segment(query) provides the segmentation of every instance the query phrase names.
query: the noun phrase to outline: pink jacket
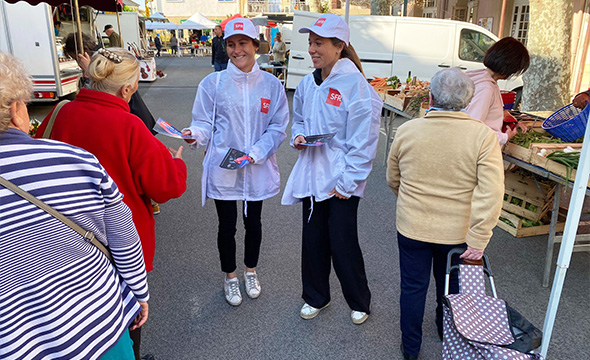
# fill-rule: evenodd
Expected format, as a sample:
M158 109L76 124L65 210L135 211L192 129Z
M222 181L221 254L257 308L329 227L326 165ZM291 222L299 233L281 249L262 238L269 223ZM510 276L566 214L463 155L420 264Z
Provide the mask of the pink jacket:
M508 137L506 133L502 132L503 117L503 102L501 96L500 90L496 81L491 76L487 69L468 71L466 73L475 84L475 90L473 98L466 109L467 113L473 118L483 122L496 132L500 145L504 145L507 141Z

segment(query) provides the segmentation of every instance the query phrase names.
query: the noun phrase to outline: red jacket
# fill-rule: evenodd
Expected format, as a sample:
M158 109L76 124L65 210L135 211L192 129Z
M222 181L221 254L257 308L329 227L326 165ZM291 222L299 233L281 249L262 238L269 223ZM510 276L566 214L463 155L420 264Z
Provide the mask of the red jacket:
M180 159L173 159L166 147L152 135L139 118L129 113L129 106L123 99L103 92L86 89L82 89L75 100L63 106L56 119L50 138L68 143L86 150L95 155L117 185L124 196L123 200L131 210L134 223L140 236L147 271L151 271L155 248L155 234L153 213L150 199L162 203L182 195L186 189L187 169L185 163ZM36 136L41 137L48 121L43 121ZM50 118L51 112L45 120Z

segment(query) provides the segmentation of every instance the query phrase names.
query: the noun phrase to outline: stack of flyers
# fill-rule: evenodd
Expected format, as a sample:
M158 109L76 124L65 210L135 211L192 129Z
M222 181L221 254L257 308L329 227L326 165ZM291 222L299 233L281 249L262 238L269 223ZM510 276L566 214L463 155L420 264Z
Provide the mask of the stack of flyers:
M328 134L311 135L305 137L306 141L305 143L301 143L300 145L309 146L322 146L334 137L336 133L330 133Z
M248 154L236 149L230 148L219 166L222 168L230 170L236 170L241 168L249 164L248 158Z
M195 139L190 135L184 135L180 131L170 124L161 118L159 118L156 123L153 129L155 131L158 133L175 138L184 139Z

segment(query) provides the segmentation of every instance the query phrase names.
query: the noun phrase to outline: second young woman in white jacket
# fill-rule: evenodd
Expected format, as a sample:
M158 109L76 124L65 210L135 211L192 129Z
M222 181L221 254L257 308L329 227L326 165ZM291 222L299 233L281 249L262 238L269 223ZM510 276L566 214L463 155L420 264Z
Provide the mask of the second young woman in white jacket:
M283 204L292 204L302 201L303 217L302 275L304 304L300 314L304 319L313 319L330 301L329 275L332 262L342 287L345 299L352 310L351 317L354 324L361 324L366 320L370 311L370 294L357 232L357 211L375 155L378 140L382 102L375 91L364 78L359 58L349 42L349 27L338 15L324 14L311 27L299 29L299 33L309 33L309 52L316 69L314 73L306 76L297 87L293 102L292 145L300 151L299 157L289 177L282 200ZM305 137L333 133L334 137L323 145L308 147L302 144L310 140Z
M240 305L242 300L237 276L235 255L236 247L235 238L237 218L237 200L243 200L243 218L245 230L245 269L244 274L246 291L249 297L257 299L261 290L256 271L262 237L261 215L262 201L278 194L280 189L280 178L275 153L286 136L285 131L289 118L288 102L281 82L269 73L260 70L254 58L258 46L257 33L251 21L240 17L227 23L225 30L226 49L230 60L227 70L208 75L199 85L192 112L193 120L189 128L182 130L186 134L191 134L194 140L187 140L195 147L208 146L203 163L202 188L202 204L208 198L214 198L219 220L218 243L222 271L226 273L224 289L227 302L234 306ZM236 170L231 170L219 167L230 147L247 153L249 165Z

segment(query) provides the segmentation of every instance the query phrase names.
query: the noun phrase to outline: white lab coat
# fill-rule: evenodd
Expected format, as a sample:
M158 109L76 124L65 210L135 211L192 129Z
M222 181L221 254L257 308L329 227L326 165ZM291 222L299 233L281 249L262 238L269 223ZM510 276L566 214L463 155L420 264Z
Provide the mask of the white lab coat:
M229 61L227 70L208 75L199 85L192 112L192 122L189 129L197 141L192 148L202 147L209 144L203 163L202 188L202 203L204 207L207 197L220 200L234 200L257 201L266 199L280 193L280 177L275 152L286 137L285 130L289 120L288 102L281 82L271 74L260 70L256 63L250 73L243 72ZM219 166L230 147L248 153L256 162L237 170L224 169Z
M313 196L317 202L333 197L329 193L335 188L341 195L362 197L367 178L372 168L372 162L375 156L379 134L382 101L353 63L348 58L342 58L334 65L329 76L318 87L312 74L307 75L297 87L293 102L293 119L291 144L298 135L305 136L332 133L337 133L327 144L317 147L309 147L300 151L298 159L288 179L281 204L289 205L298 202L303 198Z

